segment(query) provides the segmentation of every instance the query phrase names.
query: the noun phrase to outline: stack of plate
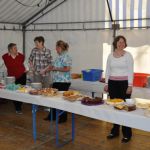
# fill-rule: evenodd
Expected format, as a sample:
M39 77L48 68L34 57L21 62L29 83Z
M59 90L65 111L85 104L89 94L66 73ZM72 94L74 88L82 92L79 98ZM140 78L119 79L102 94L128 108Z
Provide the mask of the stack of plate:
M13 76L7 76L5 79L5 83L6 85L15 83L15 77Z
M35 89L42 89L42 83L38 82L33 82L32 84L31 82L31 87Z

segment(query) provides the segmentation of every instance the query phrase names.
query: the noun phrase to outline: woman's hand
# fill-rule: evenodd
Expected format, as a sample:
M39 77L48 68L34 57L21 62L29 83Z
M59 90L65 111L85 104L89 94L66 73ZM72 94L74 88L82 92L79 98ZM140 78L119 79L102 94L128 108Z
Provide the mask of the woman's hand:
M53 71L54 69L54 67L53 66L49 66L48 71Z
M128 86L126 93L127 94L131 94L132 92L132 86Z
M105 85L104 87L104 91L107 92L108 92L108 85Z
M41 75L43 75L47 72L46 71L45 69L41 69L40 72Z
M34 66L32 62L30 60L29 65L29 67L32 71L34 68Z
M52 66L48 66L45 68L40 70L40 74L43 75L45 75L47 71L52 71L48 69Z
M71 70L71 67L69 66L66 66L62 67L53 67L52 70L54 71L67 72Z

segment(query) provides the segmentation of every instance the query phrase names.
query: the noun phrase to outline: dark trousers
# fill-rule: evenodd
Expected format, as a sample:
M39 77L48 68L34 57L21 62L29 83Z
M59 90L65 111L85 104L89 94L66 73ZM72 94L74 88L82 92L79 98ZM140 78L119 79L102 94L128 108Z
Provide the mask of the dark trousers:
M52 88L55 88L59 90L57 91L68 91L71 84L72 83L65 83L59 82L55 82L54 84L53 82ZM59 117L59 121L66 121L67 119L67 112L65 112ZM52 108L51 110L53 115L53 120L57 119L56 118L56 109ZM48 117L50 121L51 116L50 112L48 116Z
M20 78L16 79L15 83L17 84L26 85L26 73L24 73ZM21 111L22 107L21 109L22 105L22 102L14 101L13 101L16 111Z
M126 98L130 98L131 96L131 94L126 94L126 91L128 87L128 82L127 80L123 81L119 81L109 80L108 85L109 94L111 99L116 98L120 98L125 100ZM130 127L122 126L122 130L123 136L127 138L131 138L132 134L132 131ZM111 134L115 135L119 135L119 131L120 125L116 124L115 123L111 131Z

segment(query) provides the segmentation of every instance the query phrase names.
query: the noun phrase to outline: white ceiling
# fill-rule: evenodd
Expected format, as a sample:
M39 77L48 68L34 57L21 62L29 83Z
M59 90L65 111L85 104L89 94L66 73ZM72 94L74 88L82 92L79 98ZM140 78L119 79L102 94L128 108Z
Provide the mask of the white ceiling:
M39 11L45 6L47 1L45 0L17 0L20 2L28 6L25 6L19 3L15 0L0 0L0 22L9 23L15 23L20 24L26 21L27 20ZM40 6L35 5L37 4L40 3Z

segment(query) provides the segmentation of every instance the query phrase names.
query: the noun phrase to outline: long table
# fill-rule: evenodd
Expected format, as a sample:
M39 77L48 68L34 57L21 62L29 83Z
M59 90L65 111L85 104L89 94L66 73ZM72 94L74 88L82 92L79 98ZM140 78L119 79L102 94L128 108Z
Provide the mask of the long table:
M67 111L68 112L77 114L92 118L105 121L108 122L110 122L122 125L127 126L134 128L139 129L150 132L150 118L145 116L144 115L144 110L140 109L130 112L116 110L111 106L104 104L105 105L91 106L87 106L80 103L82 102L78 101L74 102L70 102L65 100L61 97L47 97L31 95L23 93L18 93L14 91L4 90L0 90L0 97L23 102L33 104L33 106L36 105L44 106L49 107L55 108L61 110ZM37 116L33 116L33 120L35 121L35 117Z
M32 120L33 134L33 138L36 143L37 136L36 127L36 113L38 110L38 106L43 106L47 107L56 108L56 145L59 146L65 145L63 144L70 142L70 140L65 142L66 143L61 144L59 144L59 137L58 120L59 116L62 115L63 111L60 110L66 110L61 106L66 105L64 104L62 105L62 100L65 101L60 97L48 97L36 95L31 95L27 93L23 93L15 91L12 91L4 89L0 89L0 97L3 98L15 101L19 101L25 103L32 104ZM72 134L71 141L74 141L75 133L75 126L74 128L75 122L75 116L73 112L72 114ZM52 117L51 120L52 122ZM52 116L52 113L51 114Z
M96 82L84 81L81 79L73 79L71 83L71 88L73 89L80 90L86 92L101 93L102 93L105 85L104 83L97 81ZM132 98L137 98L150 99L150 90L149 88L137 87L133 87Z

